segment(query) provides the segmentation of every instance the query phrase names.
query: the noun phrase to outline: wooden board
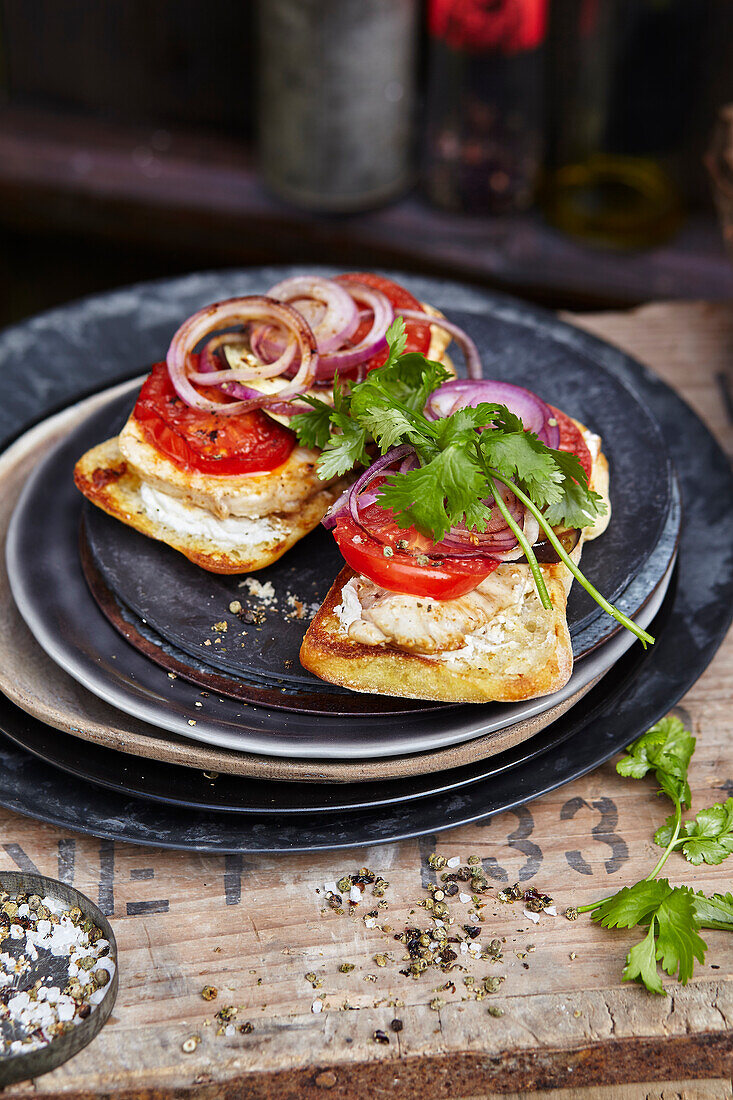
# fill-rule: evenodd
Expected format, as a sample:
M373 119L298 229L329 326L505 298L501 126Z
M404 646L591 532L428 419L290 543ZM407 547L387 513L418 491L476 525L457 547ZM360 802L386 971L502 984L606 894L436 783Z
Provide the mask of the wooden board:
M599 932L585 916L569 924L561 914L532 924L519 905L501 904L495 894L513 881L551 894L560 913L644 877L657 857L651 836L668 812L651 783L621 779L611 763L569 786L498 818L431 838L350 852L252 858L154 851L75 836L3 811L0 815L0 868L35 867L84 889L113 919L120 952L120 991L114 1016L90 1049L37 1083L10 1088L4 1098L189 1098L356 1098L519 1097L548 1088L556 1099L729 1098L733 1047L733 937L710 931L708 960L685 989L669 981L667 998L655 997L620 980L624 957L636 934ZM501 963L466 963L475 976L505 975L500 991L480 1001L463 1001L462 971L454 992L434 992L451 976L432 969L416 980L401 974L403 945L357 916L338 915L324 904L324 883L366 865L389 881L384 918L396 932L425 914L417 906L433 876L427 857L435 850L447 857L478 855L492 883L481 940L506 937ZM733 453L733 430L716 377L727 369L733 344L733 307L680 304L645 307L631 314L584 317L579 322L636 353L681 390ZM733 794L733 637L678 708L699 739L690 774L694 804L698 808ZM693 868L676 855L668 865L670 877L708 891L730 889L731 866ZM223 1005L239 1006L235 1023L251 1022L251 1032L219 1035L214 1013ZM218 987L218 998L210 1003L200 997L205 984ZM180 1049L189 1036L201 1037L192 1055ZM390 1035L387 1045L373 1041L375 1028ZM460 925L469 907L451 903ZM374 960L380 952L394 955L382 968ZM388 1027L396 1016L404 1023L398 1034ZM355 964L349 974L338 971L342 961ZM429 1007L436 996L446 1002L435 1011ZM488 1014L487 1006L503 1009L501 1018ZM324 983L314 990L308 972ZM310 1011L322 995L323 1011Z

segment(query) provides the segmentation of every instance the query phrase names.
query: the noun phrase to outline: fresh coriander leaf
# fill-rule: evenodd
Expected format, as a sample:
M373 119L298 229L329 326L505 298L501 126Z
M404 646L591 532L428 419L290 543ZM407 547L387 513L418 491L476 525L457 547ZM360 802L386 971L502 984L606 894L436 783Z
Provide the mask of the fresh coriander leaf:
M540 505L561 500L563 495L561 486L563 475L548 448L538 440L536 436L523 430L507 432L501 428L481 433L479 445L487 464L508 478L517 478L529 496Z
M659 995L666 995L658 972L657 963L655 933L655 921L652 920L646 937L630 949L627 958L627 964L623 972L623 980L641 980L648 990Z
M671 975L677 972L679 981L685 985L693 973L694 959L703 962L707 946L697 932L694 894L684 887L673 888L666 879L649 881L644 880L629 888L624 888L593 911L593 920L605 927L628 928L649 922L649 931L645 939L630 951L624 979L640 978L649 989L657 993L663 992L656 970L656 960L660 960L664 970ZM656 945L652 954L655 936Z
M489 495L485 478L475 459L457 446L451 445L427 465L406 473L394 475L387 480L379 495L379 503L393 512L396 523L402 528L414 526L421 532L429 535L437 542L456 524L464 521L468 509L474 522L480 522L483 531L490 515L490 509L481 503L481 498Z
M703 862L714 865L722 863L729 855L733 854L733 796L724 803L718 803L699 812L694 820L683 823L684 837L676 846L681 848L687 860L696 865ZM671 829L667 835L667 824L658 830L654 840L659 844L668 844L672 834ZM667 841L661 840L666 835Z
M400 316L396 316L391 324L388 328L385 335L389 349L388 358L384 365L390 365L404 353L407 339L405 320Z
M383 404L394 405L422 414L427 399L432 392L451 376L443 365L425 358L417 353L408 353L395 360L390 359L381 367L369 372L363 381L354 385L352 392L352 414L358 419L375 407ZM425 420L426 425L431 422Z
M476 406L465 406L450 415L431 422L431 429L438 445L445 446L459 438L470 440L474 447L479 443L481 437L476 435L476 430L484 428L486 424L490 423L497 411L504 407L495 404L483 402Z
M678 800L686 806L690 805L691 795L687 777L689 763L695 747L695 738L685 728L680 719L674 716L669 716L660 720L627 749L628 755L622 758L616 765L619 774L636 778L641 778L653 770L662 790L673 801Z
M342 414L334 413L331 420L341 430L340 434L332 434L317 463L318 474L321 479L326 480L341 476L358 464L369 465L369 458L366 447L368 437L365 429L359 426Z
M707 945L697 931L695 921L695 907L691 891L683 887L677 887L666 896L658 908L655 915L658 927L657 944L657 956L664 970L670 975L678 973L678 979L684 986L693 975L695 958L703 964Z
M545 508L545 518L552 527L563 524L569 527L582 528L592 523L607 510L601 496L589 489L586 475L576 455L569 452L549 449L534 433L523 430L522 421L501 406L492 419L493 428L481 434L479 446L486 463L505 477L514 479L538 506Z
M343 385L337 372L334 376L332 392L333 409L335 413L345 417L349 417L352 397L352 392L349 384Z
M442 363L427 359L418 353L405 353L401 357L394 370L389 373L384 384L389 388L395 398L416 412L422 413L429 396L442 384L453 377Z
M418 446L424 441L424 433L414 427L412 415L398 407L387 404L372 407L360 417L361 424L369 431L378 444L382 455L397 444L408 442Z
M668 881L664 880L643 880L631 887L624 887L614 895L601 903L592 913L592 919L606 928L629 928L641 923L645 923L656 911L664 900L672 891Z
M692 895L696 925L702 928L714 926L716 928L727 926L726 930L733 932L733 895L729 892L725 894L715 894L708 898L701 892Z
M300 396L299 400L312 406L311 411L294 415L290 419L290 425L296 433L298 441L301 445L310 449L323 450L329 440L331 432L331 417L333 410L332 406L317 398L305 394Z
M552 449L551 454L563 477L561 498L556 501L550 500L545 514L550 524L555 525L562 523L569 527L581 528L587 526L606 513L607 508L601 496L589 488L586 474L578 458L574 453Z

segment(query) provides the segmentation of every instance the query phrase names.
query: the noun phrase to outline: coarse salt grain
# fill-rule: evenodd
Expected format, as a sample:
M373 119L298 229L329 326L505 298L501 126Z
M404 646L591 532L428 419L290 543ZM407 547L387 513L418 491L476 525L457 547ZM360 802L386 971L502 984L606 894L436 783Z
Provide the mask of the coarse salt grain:
M557 916L557 908L553 905L545 907L543 911L548 914L553 916Z
M450 858L446 861L449 868L455 868L460 866L460 857L456 856Z
M96 989L93 974L79 968L79 961L92 957L96 971L104 969L111 977L115 969L114 960L101 956L102 950L109 950L109 941L102 939L92 942L80 922L75 925L62 902L46 896L41 902L53 916L56 922L47 919L35 920L35 913L25 903L17 908L21 918L25 907L34 926L26 929L16 925L21 934L14 939L26 942L18 948L25 954L0 952L0 988L12 985L18 975L25 974L39 957L37 946L54 956L64 958L66 975L86 988L91 983L91 995L86 998L90 1004L98 1004L105 996L107 983ZM4 1053L19 1051L25 1053L43 1046L54 1037L56 1025L73 1023L77 1015L77 1003L70 995L61 991L60 985L43 985L46 976L35 983L33 1000L27 992L15 992L8 1000L4 1015L25 1031L25 1038L3 1041Z
M311 1010L315 1014L321 1013L323 1006L321 1000L317 1000L312 1003Z
M362 897L362 893L357 885L352 885L349 892L349 900L352 902L359 902Z
M524 909L523 914L535 924L538 924L540 920L540 915L531 911Z
M471 895L462 892L458 894L460 902L466 904L471 902Z

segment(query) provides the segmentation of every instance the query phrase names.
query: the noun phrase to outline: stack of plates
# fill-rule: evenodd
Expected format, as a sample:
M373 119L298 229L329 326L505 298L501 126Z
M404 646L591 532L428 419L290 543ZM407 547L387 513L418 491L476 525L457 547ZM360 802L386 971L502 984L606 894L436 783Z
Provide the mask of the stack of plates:
M318 528L275 565L247 579L206 574L169 548L125 527L83 502L72 482L73 463L86 449L120 429L134 401L139 380L108 388L111 382L160 357L179 319L206 302L259 289L293 272L269 269L177 280L90 299L10 331L0 343L5 372L23 404L54 354L41 413L96 383L98 393L37 424L0 456L0 525L8 528L5 585L13 593L0 628L0 688L8 699L0 708L6 778L0 780L0 803L102 836L211 850L289 850L369 843L436 831L512 807L597 766L667 710L704 668L728 627L733 591L733 487L727 462L701 423L676 395L625 355L537 310L453 284L399 276L420 298L439 307L476 340L488 375L525 385L599 432L610 464L613 519L605 535L584 549L582 571L604 594L658 637L647 653L575 584L567 607L576 663L570 683L554 696L519 704L443 705L357 694L325 684L300 668L297 654L307 623L341 566L333 539Z

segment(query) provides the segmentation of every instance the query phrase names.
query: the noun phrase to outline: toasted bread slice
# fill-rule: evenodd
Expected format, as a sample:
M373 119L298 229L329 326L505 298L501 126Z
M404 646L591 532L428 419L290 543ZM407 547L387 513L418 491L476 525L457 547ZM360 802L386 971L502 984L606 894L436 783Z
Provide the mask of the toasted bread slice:
M503 639L497 642L476 640L453 652L429 656L381 645L368 645L351 639L340 618L344 586L356 575L347 567L342 570L306 633L299 656L303 666L322 679L361 692L448 702L518 701L549 694L564 686L572 671L572 648L565 615L569 573L564 565L541 566L554 607L545 611L533 590L520 608L501 611ZM528 566L500 566L498 570L529 570ZM480 639L480 632L469 637Z
M75 468L75 484L87 498L106 512L145 535L166 543L206 570L217 573L234 574L255 571L273 563L306 534L316 527L341 490L341 484L320 490L303 499L297 511L271 513L259 518L232 516L220 518L194 504L162 494L155 488L144 483L122 454L116 437L98 445L80 459Z
M350 593L357 576L348 567L342 570L305 635L300 654L302 665L324 680L362 692L449 702L519 701L547 695L565 686L573 670L573 653L566 617L567 598L574 578L563 563L540 565L553 606L544 610L537 595L528 565L506 562L491 574L495 612L492 618L464 634L461 647L441 651L441 617L460 601L435 602L408 597L392 599L390 627L374 613L360 620L359 585ZM584 543L602 535L610 520L609 467L599 439L578 422L593 456L590 485L606 502L606 514L584 530L570 558L578 565Z

